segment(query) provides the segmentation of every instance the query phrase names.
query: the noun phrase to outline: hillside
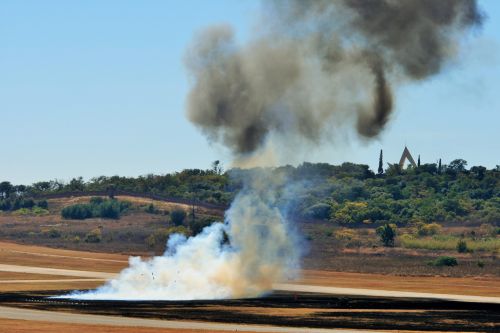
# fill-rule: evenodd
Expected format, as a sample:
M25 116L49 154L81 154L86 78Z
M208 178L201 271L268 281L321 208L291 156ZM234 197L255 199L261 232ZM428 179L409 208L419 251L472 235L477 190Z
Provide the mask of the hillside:
M394 165L378 176L365 165L347 163L337 166L321 163L315 164L305 163L297 167L287 166L270 169L273 174L286 180L280 190L280 201L287 209L291 219L308 219L328 221L341 225L378 225L390 222L404 227L410 224L436 222L457 225L464 223L479 225L485 223L496 225L500 224L500 167L490 170L479 165L467 169L465 160L455 160L447 165L425 164L419 167L402 170ZM223 173L217 167L213 170L190 169L166 175L148 175L135 178L100 176L85 182L82 178L76 178L67 183L56 181L45 181L26 186L1 182L0 188L0 210L14 210L22 208L22 198L55 196L68 194L75 195L95 192L112 193L119 191L127 191L151 197L152 195L168 197L170 201L189 203L193 201L222 206L227 206L242 187L243 181L249 178L254 170L232 169Z
M500 276L500 263L498 259L500 252L500 237L496 228L490 224L475 226L446 226L435 224L402 226L397 228L394 246L384 247L374 227L368 224L345 227L327 220L302 220L295 224L302 238L300 245L304 249L303 268L348 272L378 273L398 275L429 276L441 275L448 276ZM65 208L92 204L97 199L87 196L47 199L48 209L40 214L37 210L22 210L0 213L0 240L7 240L26 244L43 245L58 248L99 252L115 252L133 255L159 255L164 252L168 236L173 233L182 233L189 236L200 232L203 227L213 222L223 220L222 211L195 207L193 218L193 206L134 197L118 196L113 199L119 202L127 202L127 208L116 218L93 217L82 219L63 218L62 212ZM458 266L441 266L429 264L441 256L449 256L458 259ZM457 252L458 241L466 241L467 251ZM174 218L175 211L184 211L181 221Z

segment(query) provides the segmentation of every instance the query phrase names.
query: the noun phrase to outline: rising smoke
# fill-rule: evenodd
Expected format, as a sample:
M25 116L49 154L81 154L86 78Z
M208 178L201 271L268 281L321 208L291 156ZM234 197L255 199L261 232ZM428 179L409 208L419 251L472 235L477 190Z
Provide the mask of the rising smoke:
M482 17L474 0L347 0L342 1L314 0L285 0L265 3L259 29L247 44L237 45L230 27L221 25L209 28L199 34L187 52L186 63L192 82L192 89L188 97L188 117L212 141L221 143L230 149L236 159L250 156L260 163L271 156L265 146L272 140L280 140L280 150L296 151L302 142L319 144L336 128L354 123L360 137L371 138L377 136L389 121L393 110L392 86L412 80L422 80L439 73L456 52L464 32L481 24ZM186 238L180 235L171 235L164 255L144 261L139 258L131 258L129 267L96 291L76 293L64 297L92 299L201 299L257 296L272 289L272 284L294 274L301 256L300 245L276 199L287 181L256 169L226 213L224 223L214 223L197 236ZM287 184L286 188L293 188L294 184Z
M255 171L247 182L245 188L237 195L230 208L225 215L225 223L217 222L206 228L197 236L188 238L179 234L172 235L169 239L165 253L149 260L142 260L138 257L130 258L128 268L122 271L118 277L107 282L104 286L89 292L75 292L59 298L131 300L170 300L219 299L239 297L254 297L272 289L272 283L293 277L298 266L301 252L291 227L278 207L275 186L281 186L283 182L265 171Z
M219 26L204 30L193 43L186 61L193 83L188 102L188 118L213 141L224 143L236 156L254 153L266 144L270 137L284 137L280 144L303 142L318 143L335 128L355 121L359 136L370 138L377 136L390 118L393 108L392 85L407 80L422 80L439 73L455 53L464 31L481 25L482 17L474 0L345 0L341 1L319 0L279 0L265 3L263 17L255 37L243 45L236 44L231 27Z

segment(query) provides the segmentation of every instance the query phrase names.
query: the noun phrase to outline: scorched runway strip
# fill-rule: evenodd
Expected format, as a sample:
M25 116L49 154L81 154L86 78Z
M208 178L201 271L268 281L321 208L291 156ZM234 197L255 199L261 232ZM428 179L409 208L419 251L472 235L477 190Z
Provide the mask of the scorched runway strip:
M133 325L138 325L137 318L153 320L163 320L165 325L169 325L173 321L180 321L185 325L195 321L194 326L184 326L192 328L204 322L208 325L206 329L223 329L219 324L231 325L233 329L241 329L240 324L251 325L279 326L278 328L264 331L279 332L301 332L297 328L345 329L355 329L388 330L497 332L500 328L500 304L470 303L428 299L349 296L337 296L322 294L305 293L277 292L267 296L253 299L176 301L80 301L48 298L54 292L7 293L0 296L1 311L0 317L17 318L11 314L16 312L12 307L22 308L20 312L27 310L45 310L41 316L33 316L32 320L52 320L52 314L58 323L60 316L73 314L99 315L100 320L108 316L111 323L118 316L128 317L123 319L124 323L129 322ZM292 328L291 330L281 330L282 326Z

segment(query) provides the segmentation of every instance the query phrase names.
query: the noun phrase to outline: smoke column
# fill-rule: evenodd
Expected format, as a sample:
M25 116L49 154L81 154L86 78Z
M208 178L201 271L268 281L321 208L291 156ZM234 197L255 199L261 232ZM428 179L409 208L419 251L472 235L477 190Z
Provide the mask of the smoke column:
M216 26L202 31L194 41L185 60L192 79L192 89L188 98L188 117L211 141L220 142L240 158L259 153L269 140L278 140L281 147L286 146L296 149L297 143L320 144L325 137L330 137L334 129L354 123L360 136L366 138L376 137L384 128L393 110L393 97L392 86L406 82L426 79L441 72L456 53L465 32L481 25L482 16L474 0L337 0L278 0L265 2L259 28L253 39L243 45L236 43L231 26Z
M290 0L263 2L259 29L248 43L240 45L236 42L231 27L222 25L205 29L194 40L186 55L186 63L192 86L188 99L187 117L212 141L223 144L232 152L236 160L253 159L264 163L271 155L266 148L276 140L275 154L299 150L306 145L318 145L337 128L351 126L364 138L377 137L390 119L394 103L393 86L412 81L424 80L441 72L457 52L462 37L469 29L481 26L482 16L474 0L338 0ZM266 172L256 170L232 203L223 223L215 223L190 239L177 234L170 237L164 255L147 260L130 258L130 267L122 271L119 276L94 291L72 294L64 297L87 299L205 299L258 296L272 289L272 284L294 274L300 259L300 245L277 201L278 193L295 185Z

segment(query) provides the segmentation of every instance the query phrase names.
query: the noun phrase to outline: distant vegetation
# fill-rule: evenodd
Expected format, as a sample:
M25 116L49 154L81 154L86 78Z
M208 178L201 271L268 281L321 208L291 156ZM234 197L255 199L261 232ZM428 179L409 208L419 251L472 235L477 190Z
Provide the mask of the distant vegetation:
M347 226L394 224L398 226L423 225L446 222L450 223L465 222L500 224L500 167L489 170L481 166L475 166L467 170L467 161L457 159L447 165L427 164L402 170L396 165L391 165L388 169L376 174L365 165L347 163L337 166L321 163L304 163L298 167L286 166L273 169L274 174L287 176L295 185L295 192L283 191L281 196L283 204L291 202L289 213L293 218L324 220ZM0 182L0 209L9 211L15 200L24 200L35 195L74 192L123 190L141 193L162 195L219 204L228 204L242 186L242 180L249 176L249 170L232 169L223 173L219 163L209 170L191 169L164 175L149 175L133 178L116 176L110 177L101 176L86 182L81 178L76 178L67 183L56 181L39 182L28 186L20 185L14 186L7 182ZM95 211L89 207L76 207L68 216L84 216ZM421 228L420 235L432 235L434 231ZM118 209L109 209L115 213Z
M130 206L129 202L112 199L106 199L99 197L92 197L89 204L76 204L68 206L62 209L61 214L64 219L76 219L80 220L90 218L94 218L98 217L103 218L118 219L124 211L126 211Z
M449 266L457 266L458 264L458 262L456 258L455 257L445 256L440 256L435 260L428 263L429 265L438 267Z
M4 196L0 196L0 210L5 212L12 211L16 215L44 215L48 213L48 204L46 200L36 201L30 198L24 198L21 196Z

